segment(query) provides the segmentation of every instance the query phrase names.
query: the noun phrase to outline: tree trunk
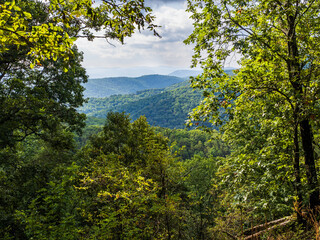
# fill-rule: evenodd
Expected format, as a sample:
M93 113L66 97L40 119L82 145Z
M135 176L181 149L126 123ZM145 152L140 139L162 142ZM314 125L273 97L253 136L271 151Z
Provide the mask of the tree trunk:
M302 202L303 198L302 199L301 185L300 166L300 151L299 147L298 128L298 124L295 124L294 133L294 161L293 165L294 167L295 183L294 183L297 196L298 209L296 209L297 211L297 219L299 224L302 224L303 222L303 218L301 214L301 211L300 206L302 206Z
M307 175L308 186L308 190L311 192L309 198L309 204L311 209L315 209L315 207L319 205L319 193L317 175L315 164L314 155L314 151L312 143L313 141L313 136L311 126L308 119L305 118L299 122L302 142L302 146L304 151L305 162ZM287 64L289 75L289 79L295 92L295 96L297 104L302 101L303 95L303 86L301 76L301 69L299 61L299 53L296 34L296 16L290 14L287 16L288 26L288 55ZM302 108L297 109L297 114L301 113Z
M319 192L317 174L315 164L314 153L313 144L312 146L313 139L313 135L312 131L311 126L308 120L304 120L300 122L300 127L302 142L303 149L304 151L306 170L307 178L310 194L309 200L309 204L311 209L315 209L315 207L320 205L319 196Z
M294 168L295 182L295 186L299 204L302 202L301 186L300 167L300 152L299 147L298 130L298 126L295 126L294 139Z

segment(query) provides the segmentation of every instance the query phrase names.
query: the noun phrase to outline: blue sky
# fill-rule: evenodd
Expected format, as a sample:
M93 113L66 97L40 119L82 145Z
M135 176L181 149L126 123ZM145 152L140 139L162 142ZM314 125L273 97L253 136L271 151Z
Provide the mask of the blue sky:
M83 66L86 68L90 78L108 77L117 76L139 76L147 74L168 74L176 70L189 68L191 64L192 54L192 46L185 46L183 42L193 31L192 22L189 18L190 14L185 11L187 6L186 0L146 0L146 3L153 8L156 19L155 24L162 26L158 31L162 37L161 39L154 36L150 32L144 31L140 33L136 33L133 37L126 39L124 46L116 42L111 42L116 46L112 46L103 39L97 39L92 42L82 39L78 40L76 43L79 49L84 52L84 59Z

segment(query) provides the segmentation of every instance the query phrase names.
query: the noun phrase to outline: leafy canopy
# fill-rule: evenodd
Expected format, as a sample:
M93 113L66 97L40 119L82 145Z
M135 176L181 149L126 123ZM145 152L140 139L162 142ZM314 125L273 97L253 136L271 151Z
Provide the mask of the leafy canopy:
M314 156L313 133L317 130L319 110L319 99L320 51L318 28L320 19L318 12L320 1L301 1L281 0L253 1L231 0L218 1L206 0L189 0L188 10L192 13L195 30L185 42L195 44L193 62L193 66L201 65L205 72L199 77L192 80L193 87L204 89L205 98L190 118L194 121L207 120L222 126L225 140L235 148L230 163L232 179L237 182L246 181L251 187L243 190L241 199L249 199L243 196L251 195L254 203L254 195L265 198L263 193L268 193L266 203L282 204L294 195L291 188L283 188L271 179L276 176L289 182L294 178L297 196L301 190L300 177L306 178L305 195L309 197L309 203L312 208L319 203L318 182ZM224 64L232 58L235 53L241 56L239 63L240 67L236 75L229 77L223 71ZM307 172L301 172L299 167L300 157L303 153ZM284 197L280 192L279 188L289 192ZM258 173L260 177L255 179Z
M147 24L147 28L154 31L155 25L151 24L154 18L151 14L151 9L145 5L143 0L136 0L132 1L124 0L118 1L114 0L108 1L103 0L101 4L96 7L91 0L72 0L68 1L56 0L52 0L42 1L41 3L47 6L45 11L51 20L35 24L33 20L33 12L28 9L29 4L38 3L40 3L40 1L2 1L1 5L0 20L0 54L9 51L12 44L18 48L25 46L29 47L27 54L35 58L35 63L39 63L40 60L49 59L55 60L59 57L63 57L67 61L72 51L72 47L75 40L80 37L86 37L91 41L94 37L93 33L102 29L105 31L104 38L118 39L122 43L125 37L129 37L133 34L135 29L142 30ZM32 63L30 67L35 67Z

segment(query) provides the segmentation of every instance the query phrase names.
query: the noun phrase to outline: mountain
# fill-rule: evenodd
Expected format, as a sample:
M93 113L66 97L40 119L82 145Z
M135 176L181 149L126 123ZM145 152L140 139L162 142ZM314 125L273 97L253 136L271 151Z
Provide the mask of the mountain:
M134 120L138 118L142 115L145 115L151 125L172 128L185 128L184 124L188 117L188 113L199 104L202 99L203 99L201 90L195 91L190 87L188 82L185 81L163 89L153 89L140 91L136 94L120 95L115 95L104 98L91 98L84 106L79 109L79 111L88 114L86 115L92 117L105 118L109 111L129 113L131 118Z
M135 78L123 77L109 78L93 79L89 79L87 83L84 86L86 90L84 91L84 95L86 98L90 98L94 97L99 98L107 97L112 95L125 94L135 93L139 91L147 89L151 89L164 88L171 85L184 81L184 79L175 76L157 75L147 75Z
M175 71L169 74L171 76L173 76L181 78L189 78L191 76L196 76L202 73L202 70L196 71L198 70L178 70L176 71Z
M191 89L189 81L174 76L152 75L148 75L137 78L130 78L126 77L118 78L93 79L88 82L92 85L86 91L86 96L106 96L108 97L92 98L78 110L81 112L87 114L91 122L100 122L97 118L104 119L109 111L129 113L132 119L135 120L144 114L151 125L170 128L185 128L184 122L188 119L188 115L203 99L202 91ZM230 75L234 74L233 69L226 69L225 72ZM131 94L121 94L128 91ZM144 90L139 90L140 87ZM168 87L163 87L165 85Z
M181 78L186 79L192 76L194 77L199 75L202 74L203 71L201 70L178 70L168 74L171 76L173 76ZM227 67L229 68L224 68L224 70L227 74L231 75L235 74L232 72L237 69L235 68Z

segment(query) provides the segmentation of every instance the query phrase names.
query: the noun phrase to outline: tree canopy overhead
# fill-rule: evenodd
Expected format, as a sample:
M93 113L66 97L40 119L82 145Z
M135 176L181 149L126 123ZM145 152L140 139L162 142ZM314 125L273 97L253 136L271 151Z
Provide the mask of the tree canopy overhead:
M123 43L125 37L129 37L134 33L135 29L141 30L145 27L155 32L155 26L152 22L154 18L151 14L151 9L145 5L143 0L136 0L132 1L124 0L113 0L109 1L103 0L100 5L96 6L92 0L75 0L65 1L61 0L31 1L1 1L0 23L1 47L1 54L10 50L10 46L14 45L18 47L23 46L28 46L28 50L27 54L36 58L38 64L40 59L57 59L57 57L63 57L67 60L71 53L71 49L75 40L80 37L87 37L90 41L95 37L94 33L103 29L105 39L117 39ZM33 17L36 10L34 5L42 5L41 10L47 15L42 22L35 22ZM38 11L41 8L37 7Z
M81 84L87 81L85 71L81 66L82 56L74 45L74 41L81 36L93 41L95 33L104 31L104 38L118 40L123 43L125 37L130 37L136 29L141 30L145 28L155 31L155 26L152 22L154 18L151 14L151 9L145 5L143 0L102 1L99 5L95 4L90 0L76 0L64 1L60 0L40 1L26 1L0 1L0 113L0 147L11 146L31 134L44 135L42 131L48 131L52 134L62 123L64 127L68 126L73 130L79 130L83 125L84 115L77 113L76 108L83 104L83 88Z
M192 13L195 29L185 43L195 43L194 51L193 66L200 64L204 70L201 77L193 79L193 86L204 89L205 99L192 116L193 120L206 119L218 124L226 123L223 128L230 143L238 143L237 159L238 163L245 160L250 165L260 166L279 158L286 166L294 168L288 172L295 177L296 194L300 203L306 195L310 201L308 205L312 208L320 204L315 158L315 141L314 134L318 124L319 106L320 47L319 42L319 1L287 0L248 1L236 0L215 1L211 0L189 0L188 10ZM226 76L223 71L224 62L235 52L241 54L240 67L237 74L231 77ZM302 194L300 159L303 154L306 167L307 191ZM292 163L287 163L290 158Z

